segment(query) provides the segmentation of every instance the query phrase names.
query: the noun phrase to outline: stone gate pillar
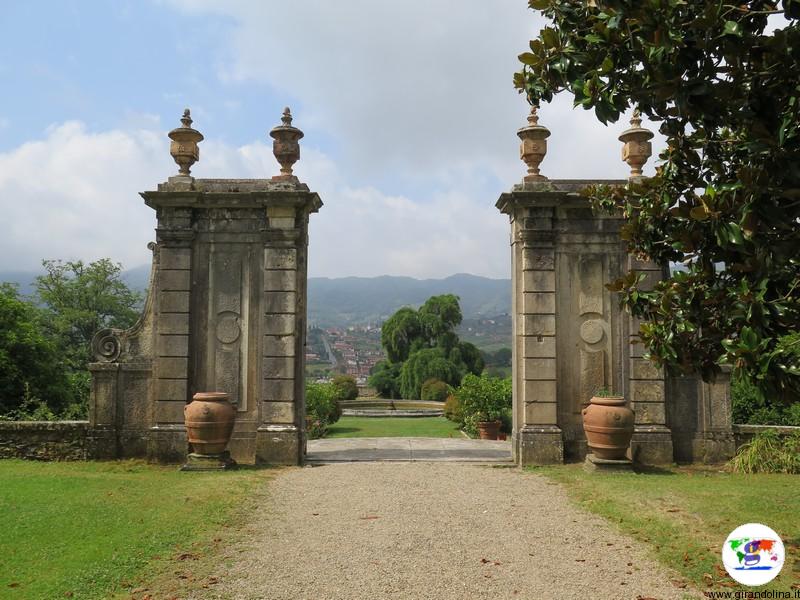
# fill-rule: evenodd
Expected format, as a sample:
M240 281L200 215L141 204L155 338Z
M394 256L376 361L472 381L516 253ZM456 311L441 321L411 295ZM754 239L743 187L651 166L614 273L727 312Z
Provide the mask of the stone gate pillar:
M106 331L96 336L92 413L99 425L121 431L131 429L146 441L146 455L154 461L182 462L188 452L183 409L197 391L227 391L236 407L236 419L230 449L233 459L242 463L302 464L305 446L304 391L308 217L322 206L321 199L293 175L291 165L299 159L299 140L303 134L291 125L291 114L286 110L281 125L272 130L275 154L282 167L281 174L270 179L194 179L188 170L198 158L197 142L203 137L190 127L192 120L186 112L182 127L172 131L172 153L181 168L180 174L141 196L156 213L157 223L153 267L147 304L140 323L128 331ZM119 385L116 373L147 364L147 381L135 388ZM126 421L107 415L133 415ZM104 351L103 344L117 349L113 352ZM130 445L120 441L121 453Z
M636 412L636 428L632 445L633 458L642 462L672 462L672 442L666 419L663 373L641 358L641 348L629 344L638 326L620 307L617 297L604 286L627 272L629 267L644 270L653 282L661 278L662 270L654 264L631 264L619 232L623 221L619 215L595 214L581 190L593 183L624 185L626 180L548 180L539 173L538 166L545 154L548 131L540 125L534 108L528 126L520 130L522 159L530 166L527 177L510 192L501 195L496 207L510 217L512 258L513 388L513 452L517 464L543 464L582 459L587 451L580 413L597 389L604 387L624 395Z

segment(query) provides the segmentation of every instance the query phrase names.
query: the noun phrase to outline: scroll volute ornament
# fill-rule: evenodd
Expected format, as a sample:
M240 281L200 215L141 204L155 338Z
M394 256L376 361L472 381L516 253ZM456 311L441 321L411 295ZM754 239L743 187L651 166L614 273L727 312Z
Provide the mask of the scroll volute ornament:
M545 176L541 175L539 167L547 152L547 142L546 138L549 137L551 132L545 127L538 124L538 106L533 104L528 119L528 126L519 129L517 135L521 139L520 150L520 158L525 162L528 167L527 175L523 179L524 182L531 182L547 180Z
M273 154L281 166L280 175L271 177L274 180L296 180L296 176L293 175L293 164L299 160L300 156L300 151L299 140L304 137L304 133L297 128L291 125L292 121L292 116L289 107L286 107L281 118L282 124L275 127L270 131L269 135L274 139L273 144Z
M168 136L172 140L170 146L170 153L173 158L179 167L179 175L189 177L191 167L195 162L199 161L199 152L198 143L204 139L203 135L198 131L191 128L192 120L190 115L190 111L187 107L184 111L181 121L182 126L169 132Z
M652 154L652 145L650 141L654 135L650 130L641 127L641 115L638 109L636 109L630 121L631 128L627 129L619 136L619 140L623 142L622 158L631 168L630 178L642 177L642 168Z

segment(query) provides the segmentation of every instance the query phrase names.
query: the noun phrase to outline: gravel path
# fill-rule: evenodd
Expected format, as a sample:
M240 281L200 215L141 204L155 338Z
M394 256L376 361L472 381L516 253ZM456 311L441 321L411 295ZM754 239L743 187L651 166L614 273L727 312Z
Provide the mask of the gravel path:
M602 519L574 508L561 488L546 478L514 469L456 464L408 463L361 463L286 470L269 483L270 493L262 509L253 518L241 543L224 551L223 561L234 564L203 598L268 599L273 600L384 599L582 599L681 599L687 593L670 584L670 574L647 556L643 545L618 533Z

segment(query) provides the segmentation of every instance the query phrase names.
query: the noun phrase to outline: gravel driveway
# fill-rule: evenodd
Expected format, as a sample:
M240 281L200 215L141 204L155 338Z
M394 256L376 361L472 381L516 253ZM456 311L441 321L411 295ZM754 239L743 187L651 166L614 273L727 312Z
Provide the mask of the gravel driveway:
M234 565L203 598L266 599L274 600L381 599L591 599L683 599L687 591L676 588L669 580L677 578L648 558L643 545L616 532L602 519L576 509L559 486L540 476L515 469L457 464L409 463L356 463L286 470L270 482L270 494L262 509L254 516L239 545L225 549L223 558Z

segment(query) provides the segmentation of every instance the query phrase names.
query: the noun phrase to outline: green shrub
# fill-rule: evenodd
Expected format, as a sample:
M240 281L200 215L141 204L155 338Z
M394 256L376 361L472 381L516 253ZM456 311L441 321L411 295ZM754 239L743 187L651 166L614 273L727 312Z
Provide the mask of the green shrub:
M766 425L800 425L800 402L795 402L788 404L764 395L760 389L750 381L742 377L734 379L731 383L731 392L733 416L734 423L741 424Z
M306 383L306 414L319 421L326 426L335 423L341 416L341 407L338 401L339 390L332 383Z
M501 414L500 419L501 423L501 427L500 431L510 435L512 432L512 412L510 408Z
M307 420L306 424L307 426L306 431L309 439L319 439L324 437L327 433L328 428L326 424L320 420L316 418L312 418Z
M338 391L338 399L345 400L355 400L358 396L358 388L355 379L351 376L342 374L334 377L331 384L336 387Z
M455 394L449 394L445 402L444 411L445 418L456 423L463 424L463 412L459 401Z
M464 378L460 386L455 393L462 407L466 422L468 416L480 421L491 421L501 419L503 414L511 407L512 396L511 379L499 379L486 376L476 376L468 373Z
M449 392L449 386L444 382L434 378L430 378L423 383L421 387L421 392L420 396L422 401L435 401L442 402L447 399Z
M741 473L781 473L796 474L800 473L800 433L794 433L788 436L782 437L773 429L768 429L757 433L750 442L742 446L730 463L732 470Z

